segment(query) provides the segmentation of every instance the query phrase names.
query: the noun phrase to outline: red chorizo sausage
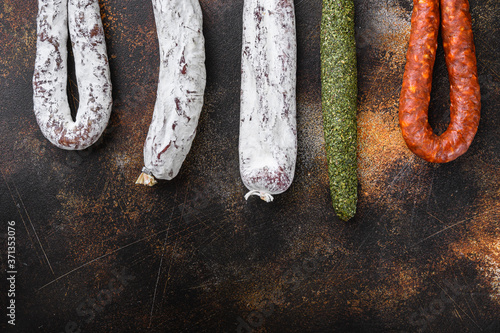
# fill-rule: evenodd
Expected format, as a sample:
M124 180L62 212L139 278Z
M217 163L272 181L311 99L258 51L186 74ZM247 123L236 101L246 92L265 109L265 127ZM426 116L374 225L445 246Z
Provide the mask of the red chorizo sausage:
M433 133L432 129L428 122L428 110L432 80L432 72L435 59L440 16L439 0L414 0L414 6L411 21L411 31L402 89L400 97L399 120L403 136L407 145L412 152L429 162L442 163L452 161L467 151L477 131L480 115L480 93L477 72L477 68L468 0L441 0L441 28L444 49L450 84L450 123L446 131L439 136Z

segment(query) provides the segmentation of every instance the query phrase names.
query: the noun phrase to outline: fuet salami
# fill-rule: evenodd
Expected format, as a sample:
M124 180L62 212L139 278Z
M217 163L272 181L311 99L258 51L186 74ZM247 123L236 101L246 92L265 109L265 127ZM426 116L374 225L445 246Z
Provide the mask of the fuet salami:
M245 0L243 11L243 29L241 75L240 128L239 143L240 174L243 182L250 191L245 196L246 200L253 194L268 202L273 200L273 195L286 191L293 181L297 151L296 110L296 36L295 17L293 0Z
M206 81L204 38L202 30L202 12L198 0L152 0L158 36L160 59L160 67L156 101L152 120L144 147L144 162L145 166L142 173L136 183L152 186L156 183L156 179L171 180L177 175L192 145L202 108Z
M109 119L112 107L112 88L104 33L102 25L98 0L39 0L37 23L37 49L33 81L33 92L34 112L41 131L46 138L59 148L70 150L79 150L84 149L96 142L106 127ZM72 119L67 93L67 53L68 29L73 51L79 96L79 105L75 120Z

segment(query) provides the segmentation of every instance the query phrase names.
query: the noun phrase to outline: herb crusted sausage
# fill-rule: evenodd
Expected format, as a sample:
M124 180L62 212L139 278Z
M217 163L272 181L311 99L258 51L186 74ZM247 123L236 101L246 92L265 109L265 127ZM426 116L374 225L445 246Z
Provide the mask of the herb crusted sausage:
M332 203L337 216L346 222L355 215L358 197L357 158L357 92L358 94L355 30L355 8L353 0L323 0L321 27L321 82L323 121L323 128L328 166L329 184Z
M409 149L420 157L430 162L441 163L452 161L467 151L477 131L480 115L480 95L469 5L467 0L441 0L441 10L438 0L414 0L414 6L411 22L411 32L403 83L400 99L399 118L403 136ZM450 123L446 131L439 136L434 134L428 122L428 109L432 80L432 72L436 54L440 15L442 20L441 27L443 43L450 84Z

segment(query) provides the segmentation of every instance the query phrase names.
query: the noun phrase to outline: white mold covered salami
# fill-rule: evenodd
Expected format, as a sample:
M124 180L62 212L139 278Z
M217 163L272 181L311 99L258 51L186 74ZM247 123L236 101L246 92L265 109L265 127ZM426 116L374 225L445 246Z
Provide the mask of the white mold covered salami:
M34 112L41 131L47 139L59 148L70 150L80 150L88 147L97 141L106 127L109 119L112 107L112 90L106 46L99 5L97 0L39 0L37 23L37 50L33 80L33 92ZM79 105L75 120L72 119L67 93L67 57L68 29L72 45L79 96Z
M160 57L160 68L157 92L157 96L152 119L144 148L144 161L145 165L137 183L151 186L155 184L157 179L171 180L177 175L192 145L202 108L206 79L204 39L202 29L203 22L201 8L198 0L152 0L158 36Z
M273 195L286 191L293 181L297 151L296 110L296 38L295 17L293 0L245 0L243 12L243 34L241 76L240 130L239 143L240 174L243 182L250 191L244 198L248 199L253 194L268 202L273 200Z

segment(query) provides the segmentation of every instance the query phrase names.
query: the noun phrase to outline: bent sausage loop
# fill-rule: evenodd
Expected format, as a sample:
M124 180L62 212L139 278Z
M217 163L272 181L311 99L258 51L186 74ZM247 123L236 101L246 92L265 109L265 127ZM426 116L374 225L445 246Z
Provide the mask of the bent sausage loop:
M467 0L441 0L441 14L438 0L414 0L414 6L411 21L411 31L402 89L400 98L399 121L403 136L407 145L412 152L429 162L442 163L452 161L467 151L477 131L480 115L480 95L469 5ZM440 137L434 134L428 122L428 110L432 81L432 72L436 53L440 14L441 20L442 37L450 83L450 123L446 131Z
M37 23L37 50L33 80L33 92L34 112L41 131L48 140L59 148L70 150L81 150L87 148L98 140L108 123L112 107L112 88L104 33L101 18L98 0L39 0ZM79 95L79 106L75 121L72 120L67 93L67 55L68 29L73 51Z

